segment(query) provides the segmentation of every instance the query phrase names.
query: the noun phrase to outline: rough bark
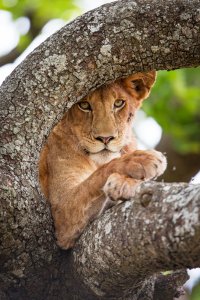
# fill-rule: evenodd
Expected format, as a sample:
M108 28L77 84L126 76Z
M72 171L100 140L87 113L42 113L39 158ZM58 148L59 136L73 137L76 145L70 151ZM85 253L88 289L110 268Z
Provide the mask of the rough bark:
M95 221L90 227L82 236L77 245L73 253L75 269L81 277L81 281L85 282L94 291L101 296L105 295L114 298L114 295L121 295L121 299L138 299L138 295L133 297L134 292L139 286L139 293L143 280L160 271L181 269L185 267L192 267L200 265L200 259L199 255L200 247L198 243L200 236L200 226L198 230L198 223L200 219L199 203L200 197L200 186L196 186L184 184L172 184L154 183L150 182L142 185L134 199L116 207L107 212L102 216L100 221Z
M129 1L125 0L112 3L84 15L66 26L48 39L31 54L27 58L5 81L0 89L1 141L1 172L0 176L1 188L0 219L0 299L122 299L158 299L159 286L168 286L170 290L170 282L175 282L173 276L168 276L166 280L159 280L155 273L168 268L173 270L200 265L199 258L199 187L181 185L145 184L133 202L127 202L112 209L90 226L80 239L75 250L66 252L58 249L55 243L52 221L49 208L39 192L37 176L37 162L41 146L51 128L61 117L64 111L90 91L107 82L134 72L195 66L200 65L200 0L171 0L167 1L145 0ZM186 277L183 272L177 279L177 286L181 285ZM142 200L144 206L149 197L153 199L147 209L138 203Z

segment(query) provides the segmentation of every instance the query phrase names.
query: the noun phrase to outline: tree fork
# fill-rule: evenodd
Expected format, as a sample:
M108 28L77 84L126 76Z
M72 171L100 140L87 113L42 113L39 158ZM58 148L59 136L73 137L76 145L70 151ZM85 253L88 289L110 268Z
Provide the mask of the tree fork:
M49 207L42 197L38 186L37 163L41 146L53 125L60 120L64 111L91 91L103 84L139 71L170 69L200 65L200 0L170 0L166 1L150 0L125 1L124 0L105 5L78 18L60 30L49 38L25 59L4 82L0 89L1 141L0 177L1 187L0 218L0 299L57 299L59 294L59 299L100 299L125 297L129 299L154 299L160 281L155 279L155 273L168 268L175 269L198 266L199 260L196 252L199 248L199 205L197 200L199 193L198 186L173 185L151 183L151 188L155 188L152 198L158 197L158 192L164 196L170 189L175 203L166 202L168 196L158 201L151 200L149 205L145 208L138 202L148 202L148 196L142 201L137 196L134 201L124 203L107 212L90 226L82 236L74 251L62 251L56 246L53 231L53 226ZM93 244L102 254L109 268L105 270L99 255L99 272L93 255L89 253ZM105 230L113 232L121 243L109 247L117 252L104 252L103 247L108 247L107 241L115 241ZM178 209L180 216L173 225L174 211L169 208ZM130 211L132 206L137 212L128 213L129 225L124 214ZM98 238L105 236L105 243L98 246ZM182 207L175 207L180 198ZM107 223L102 227L106 218L113 221ZM180 285L183 281L185 275L181 275ZM146 182L143 186L145 192L148 185ZM161 245L155 241L159 236ZM168 210L163 211L161 204ZM145 224L146 220L150 220L150 224ZM113 256L117 262L111 261ZM191 252L192 244L195 250ZM134 267L132 260L135 256ZM192 221L192 214L196 219ZM78 292L77 285L81 288ZM159 227L159 221L163 228Z

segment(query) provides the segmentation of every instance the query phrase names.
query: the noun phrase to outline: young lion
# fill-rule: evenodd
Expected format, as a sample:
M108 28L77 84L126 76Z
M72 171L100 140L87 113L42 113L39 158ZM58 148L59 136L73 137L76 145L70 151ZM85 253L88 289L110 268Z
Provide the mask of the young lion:
M144 151L136 150L136 144L132 132L132 122L136 111L140 106L143 99L146 99L155 80L156 73L152 71L147 73L138 73L127 78L118 80L109 85L101 87L76 104L66 113L61 121L55 126L42 150L39 163L39 177L42 191L50 203L54 220L57 240L59 246L65 249L71 248L89 222L102 212L105 208L108 197L115 203L119 200L125 200L133 196L136 188L141 182L161 175L166 167L166 159L161 153L154 150Z

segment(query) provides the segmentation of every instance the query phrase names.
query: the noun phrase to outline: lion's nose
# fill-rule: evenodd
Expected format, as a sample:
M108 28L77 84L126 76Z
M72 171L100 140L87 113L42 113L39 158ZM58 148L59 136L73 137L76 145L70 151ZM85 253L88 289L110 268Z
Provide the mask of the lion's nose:
M95 138L97 139L95 140L98 140L102 142L106 145L107 144L112 140L115 138L112 136L105 137L99 136Z

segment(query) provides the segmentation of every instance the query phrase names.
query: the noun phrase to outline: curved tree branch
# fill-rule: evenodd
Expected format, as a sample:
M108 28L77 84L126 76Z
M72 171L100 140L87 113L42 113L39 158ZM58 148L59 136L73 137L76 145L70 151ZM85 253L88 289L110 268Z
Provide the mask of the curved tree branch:
M1 141L1 163L0 172L1 191L0 214L0 295L2 299L56 299L58 294L60 299L83 299L96 299L110 297L129 299L148 299L143 296L151 287L150 300L156 293L154 288L158 282L154 280L154 273L167 268L174 269L200 265L197 253L199 249L199 223L198 188L179 185L168 186L153 184L156 199L164 197L158 201L152 201L147 209L142 208L138 201L125 203L108 212L86 230L73 252L65 252L58 249L55 243L53 232L53 226L49 208L40 195L37 177L37 162L42 143L54 124L60 119L64 111L90 91L107 82L134 72L195 66L200 65L200 0L171 0L167 1L147 0L127 1L123 0L103 6L82 16L66 26L48 39L31 54L26 59L5 81L0 89ZM103 251L108 242L114 242L111 248L115 252ZM106 263L107 269L101 260L94 261L96 250ZM117 246L110 234L106 235L106 230L116 234L116 241L121 241ZM169 189L172 193L173 203L167 195ZM143 187L145 192L149 186L147 182ZM114 221L104 224L108 218ZM161 244L156 242L159 236ZM191 244L194 248L191 256ZM79 282L80 291L76 290ZM82 297L87 293L87 298Z

